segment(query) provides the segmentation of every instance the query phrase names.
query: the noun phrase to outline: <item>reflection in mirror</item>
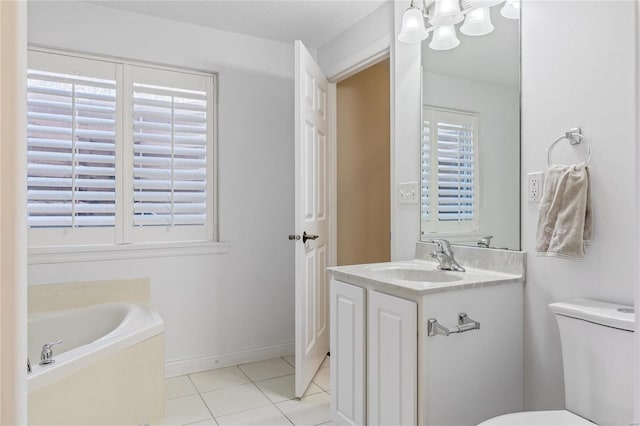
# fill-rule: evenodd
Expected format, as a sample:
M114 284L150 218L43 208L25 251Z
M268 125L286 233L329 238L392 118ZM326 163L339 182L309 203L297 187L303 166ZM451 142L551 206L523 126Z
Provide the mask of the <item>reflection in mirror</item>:
M455 27L460 43L451 50L435 50L429 47L433 35L422 43L423 91L421 161L421 240L425 241L435 237L448 239L451 243L497 248L519 249L520 191L520 61L519 20L506 19L500 15L500 7L490 9L494 28L490 34L479 36L467 36L459 31L459 26Z

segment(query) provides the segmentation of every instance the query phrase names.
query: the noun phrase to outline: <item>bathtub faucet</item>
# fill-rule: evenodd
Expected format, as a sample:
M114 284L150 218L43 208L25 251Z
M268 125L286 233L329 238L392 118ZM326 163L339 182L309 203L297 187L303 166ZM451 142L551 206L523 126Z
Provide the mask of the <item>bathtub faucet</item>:
M40 365L45 365L54 363L56 361L55 360L51 358L53 357L53 353L52 346L57 345L62 343L62 340L60 340L55 342L44 344L42 348Z

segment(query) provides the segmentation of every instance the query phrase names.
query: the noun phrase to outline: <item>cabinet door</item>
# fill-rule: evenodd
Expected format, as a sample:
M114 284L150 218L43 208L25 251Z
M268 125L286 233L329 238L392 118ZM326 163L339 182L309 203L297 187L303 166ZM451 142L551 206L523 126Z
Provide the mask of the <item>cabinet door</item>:
M373 291L368 293L368 367L367 382L368 386L367 409L368 425L415 425L417 421L417 303Z
M331 417L333 421L340 425L365 425L365 345L364 341L365 333L365 290L359 287L332 280L330 286L330 345Z

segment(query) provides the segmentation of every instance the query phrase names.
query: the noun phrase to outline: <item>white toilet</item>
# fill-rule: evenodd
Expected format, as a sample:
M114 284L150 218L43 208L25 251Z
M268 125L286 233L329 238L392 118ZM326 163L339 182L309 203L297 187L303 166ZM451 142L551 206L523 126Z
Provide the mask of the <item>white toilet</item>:
M634 340L633 335L635 316L631 307L585 299L579 299L566 302L553 303L548 306L554 312L559 327L563 358L566 410L521 412L504 415L483 422L478 426L527 426L602 425L629 425L633 420L633 368Z

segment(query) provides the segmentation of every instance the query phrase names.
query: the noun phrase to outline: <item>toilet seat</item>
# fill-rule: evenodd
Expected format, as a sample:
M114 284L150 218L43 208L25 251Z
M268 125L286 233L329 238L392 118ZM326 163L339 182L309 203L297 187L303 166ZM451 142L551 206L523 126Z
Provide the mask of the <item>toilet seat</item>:
M500 416L489 419L479 424L478 426L574 426L589 425L593 426L595 424L566 410L554 410L552 411L534 411L513 413Z

